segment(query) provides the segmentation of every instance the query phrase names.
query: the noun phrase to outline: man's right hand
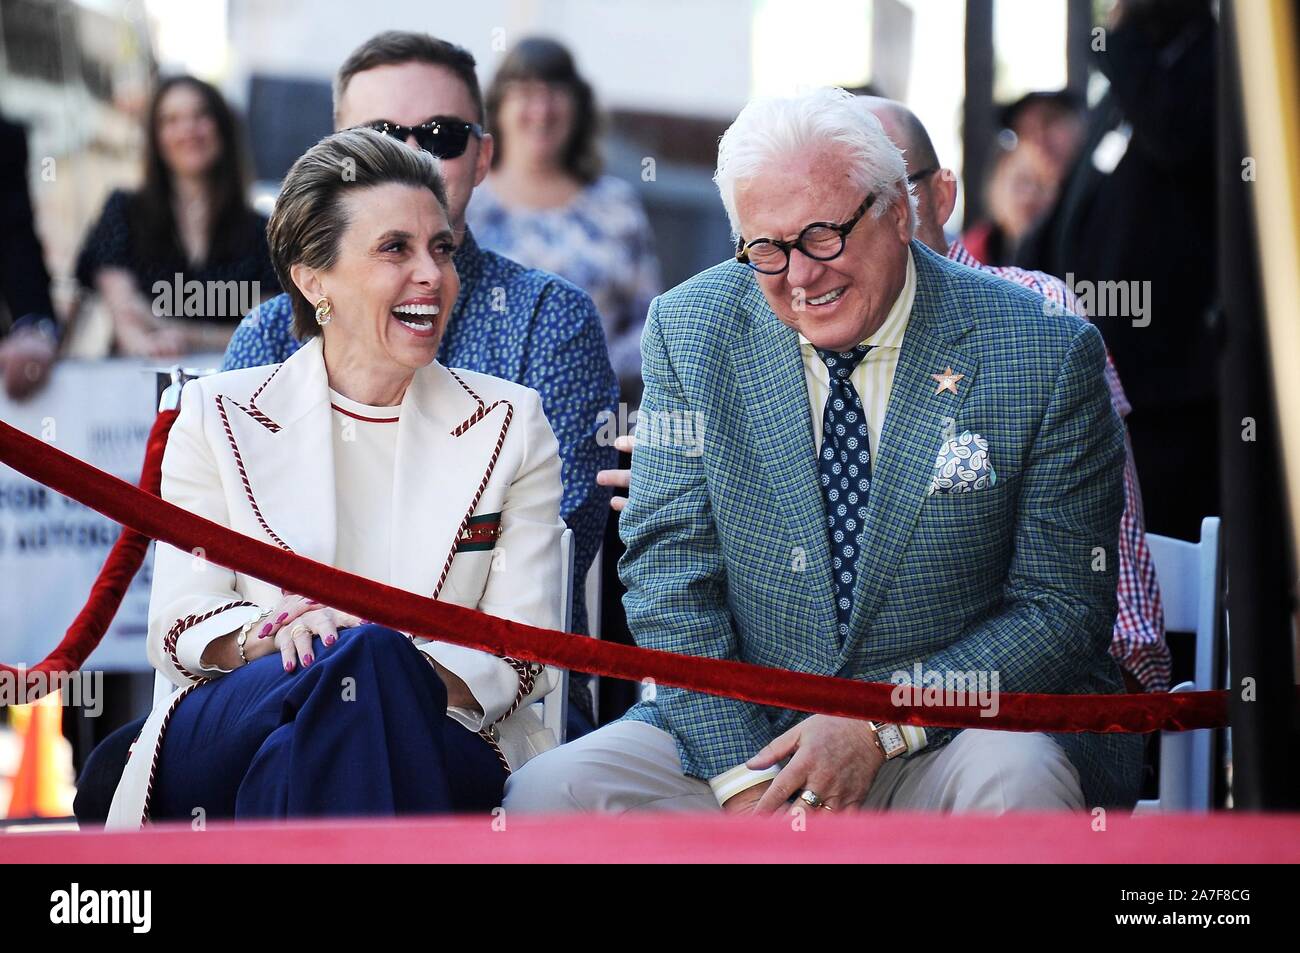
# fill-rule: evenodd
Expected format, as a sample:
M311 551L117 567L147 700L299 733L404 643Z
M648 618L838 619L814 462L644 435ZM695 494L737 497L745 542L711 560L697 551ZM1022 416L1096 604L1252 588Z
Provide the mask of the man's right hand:
M626 489L630 487L631 469L608 469L597 472L596 480L598 485ZM614 442L614 446L621 452L633 453L635 445L635 438L629 435L617 437ZM627 497L615 495L611 498L610 505L615 512L621 512L627 501Z

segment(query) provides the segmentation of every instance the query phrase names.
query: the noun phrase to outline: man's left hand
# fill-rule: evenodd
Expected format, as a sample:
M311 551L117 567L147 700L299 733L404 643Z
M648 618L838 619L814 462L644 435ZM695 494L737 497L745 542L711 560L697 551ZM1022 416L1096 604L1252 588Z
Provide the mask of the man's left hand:
M803 790L811 791L820 797L828 809L835 811L856 809L865 797L884 759L871 728L865 721L818 714L808 718L773 740L746 764L752 770L761 770L789 758L787 765L772 782L754 810L756 814L770 814L783 808L789 799Z

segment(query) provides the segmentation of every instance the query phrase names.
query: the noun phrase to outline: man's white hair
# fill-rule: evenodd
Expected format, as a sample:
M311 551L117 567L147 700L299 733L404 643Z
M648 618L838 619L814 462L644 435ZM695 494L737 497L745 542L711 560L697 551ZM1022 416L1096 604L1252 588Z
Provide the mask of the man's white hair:
M715 181L728 216L733 239L741 236L734 198L738 184L752 178L782 158L818 150L838 149L848 164L849 170L863 197L873 192L877 195L870 214L878 219L902 193L907 196L910 231L915 232L917 200L906 183L906 164L902 154L885 133L881 124L861 100L841 88L823 87L798 96L759 98L748 103L720 139Z

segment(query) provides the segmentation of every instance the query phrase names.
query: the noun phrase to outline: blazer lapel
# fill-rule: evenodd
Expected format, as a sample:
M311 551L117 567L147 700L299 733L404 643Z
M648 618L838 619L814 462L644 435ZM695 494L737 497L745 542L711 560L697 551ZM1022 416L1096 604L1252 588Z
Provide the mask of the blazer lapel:
M477 507L493 471L513 415L513 405L505 399L488 404L455 372L435 363L417 372L402 403L396 452L391 539L391 585L437 599L450 568L460 534Z
M335 554L336 513L331 411L321 341L317 336L269 373L246 403L222 393L214 399L240 476L245 497L256 520L268 540L286 550L332 565Z
M849 657L857 641L862 638L891 581L918 521L945 433L953 428L965 397L975 385L979 360L956 344L969 328L968 313L944 296L945 281L932 252L912 244L917 274L916 295L899 357L880 440L879 459L873 470L868 513L860 550L850 634L841 651L841 663ZM936 394L939 385L932 376L950 368L962 376L954 394L947 390Z
M769 478L781 506L782 515L796 544L805 550L805 570L796 576L810 589L818 614L816 631L824 637L800 642L815 656L821 668L832 664L838 640L831 584L831 566L824 504L819 486L806 380L796 332L780 323L755 285L744 305L751 321L733 349L733 360L744 401Z

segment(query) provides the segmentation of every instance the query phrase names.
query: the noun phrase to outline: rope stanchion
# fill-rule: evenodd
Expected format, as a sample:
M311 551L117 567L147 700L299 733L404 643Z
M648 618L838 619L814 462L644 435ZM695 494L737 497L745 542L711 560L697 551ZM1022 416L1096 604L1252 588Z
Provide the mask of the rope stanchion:
M1219 727L1227 722L1227 692L1216 691L1155 695L1063 695L999 692L997 717L989 718L979 705L932 707L894 704L895 685L865 682L614 644L501 619L368 580L275 547L195 515L77 459L0 421L0 461L143 535L188 551L201 546L210 561L336 608L413 635L579 671L682 688L788 709L925 726L1059 732L1144 732ZM40 665L47 670L57 670L57 652Z
M113 545L84 605L55 649L35 667L21 670L0 661L0 670L15 675L26 675L28 697L34 699L51 686L44 675L78 670L102 640L147 552L151 538L123 524L122 531ZM157 497L160 492L162 458L170 430L179 411L166 409L157 415L148 437L139 485L142 491Z

